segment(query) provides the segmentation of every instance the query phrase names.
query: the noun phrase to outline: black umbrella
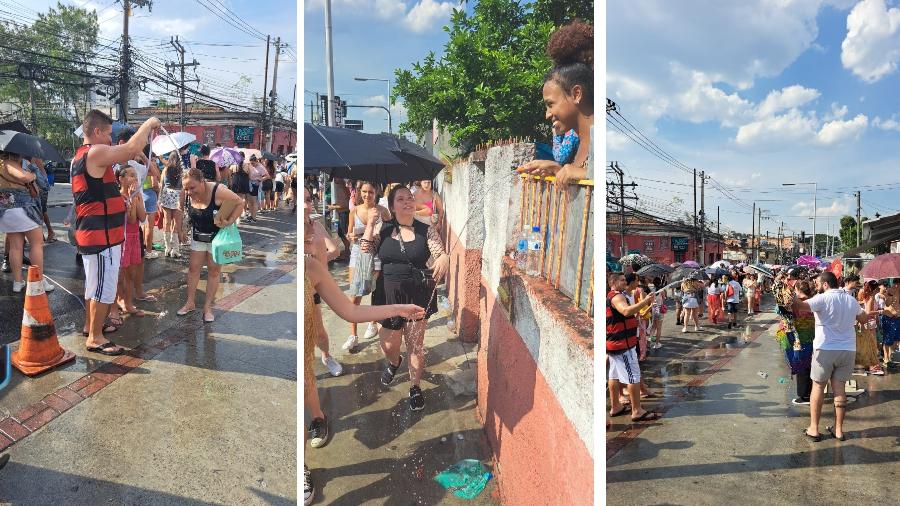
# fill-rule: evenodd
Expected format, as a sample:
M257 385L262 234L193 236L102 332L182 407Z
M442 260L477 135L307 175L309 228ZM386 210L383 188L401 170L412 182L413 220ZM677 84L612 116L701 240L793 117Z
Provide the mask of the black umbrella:
M377 136L362 133L354 130L321 126L304 123L304 169L320 169L333 176L356 180L366 180L375 182L386 181L386 178L377 176L386 176L389 169L402 166L403 162L386 148Z
M268 151L263 150L260 152L263 159L271 160L276 161L278 160L278 156Z
M637 275L644 277L660 277L670 273L674 271L674 269L666 265L660 264L651 264L643 267L637 271Z
M678 281L686 279L691 279L704 280L709 279L702 269L682 266L674 270L674 271L670 276L670 281Z
M52 161L65 162L64 158L60 155L55 147L43 138L37 137L42 146L46 156L39 157L46 161ZM6 123L0 124L0 130L5 130L23 133L29 135L33 135L20 120L16 120ZM25 155L29 157L33 155Z
M705 273L713 278L719 279L723 276L730 275L730 272L726 269L718 267L710 267L705 269Z
M20 132L9 130L0 130L0 151L17 154L23 157L34 157L46 160L62 161L62 159L57 151L47 142L35 136Z
M445 164L426 149L404 138L388 134L378 134L384 144L391 152L405 163L406 168L391 174L395 179L389 182L403 182L434 179L440 171L444 168Z

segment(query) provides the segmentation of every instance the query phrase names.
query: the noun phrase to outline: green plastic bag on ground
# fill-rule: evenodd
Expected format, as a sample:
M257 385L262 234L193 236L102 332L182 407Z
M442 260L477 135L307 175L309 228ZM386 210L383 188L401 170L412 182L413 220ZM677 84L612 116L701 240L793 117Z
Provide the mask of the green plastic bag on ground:
M214 262L221 265L235 263L241 261L243 257L242 248L242 241L237 227L234 223L219 230L213 239L211 245L211 251Z
M436 476L434 479L446 489L452 492L456 496L465 499L473 499L478 496L492 477L491 473L487 470L479 460L471 459L465 459L458 462Z

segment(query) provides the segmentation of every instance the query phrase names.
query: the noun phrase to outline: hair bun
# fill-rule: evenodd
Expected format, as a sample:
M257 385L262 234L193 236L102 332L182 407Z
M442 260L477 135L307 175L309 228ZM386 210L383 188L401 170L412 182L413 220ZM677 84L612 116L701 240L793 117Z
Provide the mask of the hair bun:
M551 35L547 47L547 54L552 59L555 66L577 63L582 63L592 68L594 61L593 55L594 35L592 25L577 20L559 28Z

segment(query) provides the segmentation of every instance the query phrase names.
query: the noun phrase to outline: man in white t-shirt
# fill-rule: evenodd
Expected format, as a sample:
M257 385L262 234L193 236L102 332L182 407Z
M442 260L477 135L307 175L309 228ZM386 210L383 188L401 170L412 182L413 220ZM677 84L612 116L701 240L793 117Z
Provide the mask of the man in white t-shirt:
M728 316L728 329L730 329L737 326L737 313L740 300L741 285L729 275L727 284L723 288L725 296L723 298L723 308Z
M804 435L816 443L823 438L818 429L824 397L825 385L830 382L834 395L835 425L826 429L837 439L844 441L843 424L846 408L845 382L850 379L855 362L856 336L855 326L857 322L864 323L868 317L865 311L850 293L840 288L835 275L830 272L824 272L815 280L821 293L805 301L797 301L794 305L794 311L810 311L814 313L815 323L815 333L811 371L810 375L813 383L810 399L810 426L804 430Z

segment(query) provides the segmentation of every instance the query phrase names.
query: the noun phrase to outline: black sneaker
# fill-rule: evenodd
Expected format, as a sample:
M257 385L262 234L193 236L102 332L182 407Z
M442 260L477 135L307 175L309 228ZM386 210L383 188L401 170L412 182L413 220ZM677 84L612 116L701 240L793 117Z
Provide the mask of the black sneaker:
M313 501L315 494L315 489L311 478L311 474L309 470L305 464L304 466L304 505L310 505Z
M389 363L388 361L388 366L383 372L381 378L381 383L386 387L390 385L399 368L402 364L403 360L403 356L401 354L400 360L396 366Z
M314 448L320 448L325 446L328 441L329 432L327 420L328 419L316 418L311 422L309 429L310 445Z
M411 411L419 411L423 409L425 405L424 397L421 390L419 386L413 386L410 390L409 395L409 399L410 407Z
M792 404L795 405L810 405L810 400L808 399L799 398L796 398L792 399Z

